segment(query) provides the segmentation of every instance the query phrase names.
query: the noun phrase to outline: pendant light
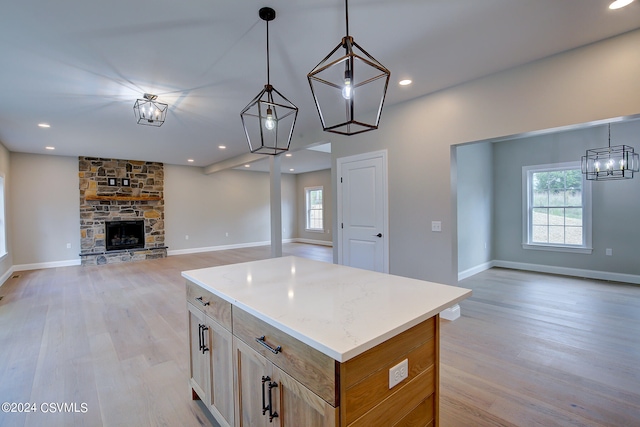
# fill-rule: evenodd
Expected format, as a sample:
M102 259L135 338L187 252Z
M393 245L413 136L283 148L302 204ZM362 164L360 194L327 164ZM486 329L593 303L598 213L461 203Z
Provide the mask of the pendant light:
M582 157L581 166L582 172L588 180L592 180L601 181L606 180L629 179L634 178L634 172L639 172L640 168L640 161L639 154L634 152L634 148L626 145L611 146L611 124L608 124L608 131L609 135L608 142L608 147L592 149L586 150L586 155Z
M390 76L390 71L363 49L349 34L348 0L345 0L346 34L341 41L307 76L324 131L348 135L352 135L377 129L379 123Z
M268 7L264 7L259 10L259 17L266 22L267 60L267 83L262 90L241 112L242 123L251 153L276 155L289 149L298 112L298 108L279 92L270 84L269 43L269 22L275 19L276 13L274 9Z

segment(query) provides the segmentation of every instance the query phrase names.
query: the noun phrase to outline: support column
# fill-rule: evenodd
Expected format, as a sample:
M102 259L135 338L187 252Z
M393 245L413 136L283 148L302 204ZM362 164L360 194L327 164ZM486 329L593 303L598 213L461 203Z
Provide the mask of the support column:
M281 183L281 160L280 156L270 156L270 207L271 229L271 258L282 257L282 216Z

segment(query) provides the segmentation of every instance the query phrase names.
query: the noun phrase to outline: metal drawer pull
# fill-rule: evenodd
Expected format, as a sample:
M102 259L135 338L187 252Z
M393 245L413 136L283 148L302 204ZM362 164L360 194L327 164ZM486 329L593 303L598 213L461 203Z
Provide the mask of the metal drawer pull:
M200 349L202 352L202 354L205 354L209 349L210 348L206 347L206 342L205 331L209 330L209 328L205 325L200 325L201 342L201 346Z
M211 304L210 303L209 301L204 301L202 296L199 297L195 299L200 302L203 306L207 306Z
M272 353L277 354L282 350L281 346L278 346L274 348L268 344L265 340L265 336L264 335L258 338L255 338L256 341L266 348L272 352Z
M274 418L278 417L280 415L275 411L273 411L272 398L272 393L271 395L272 388L277 388L278 386L279 385L275 382L269 382L268 389L269 387L269 397L268 395L269 403L269 422L272 423Z
M265 391L265 383L271 381L271 378L268 376L262 376L262 415L265 415L267 411L270 411L270 406L266 406Z

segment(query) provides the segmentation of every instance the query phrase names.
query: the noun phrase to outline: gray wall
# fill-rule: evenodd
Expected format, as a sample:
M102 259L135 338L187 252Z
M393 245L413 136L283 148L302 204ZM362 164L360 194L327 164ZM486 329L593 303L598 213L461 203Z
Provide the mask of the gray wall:
M5 181L5 227L7 235L6 236L6 247L7 253L4 257L0 258L0 287L6 277L11 273L11 268L13 264L13 257L12 238L13 234L11 229L12 215L10 210L12 193L11 188L11 178L10 165L11 153L0 143L0 176L3 176Z
M78 157L71 157L17 153L9 153L0 148L0 174L7 170L5 174L9 196L6 203L9 226L8 256L0 260L0 273L6 273L13 265L20 268L53 266L79 262L80 240ZM204 175L201 168L183 166L165 165L165 213L166 243L170 250L195 251L216 246L239 245L270 241L269 174L229 170L210 175ZM283 221L283 239L293 238L296 230L296 181L294 175L282 175ZM66 244L71 242L71 248L67 249Z
M331 230L333 222L332 216L333 212L333 195L331 179L331 169L300 174L296 175L297 214L297 238L316 241L331 242L332 238ZM310 232L305 230L306 222L306 204L305 187L315 187L318 186L323 186L323 210L324 232Z
M640 214L640 175L630 180L592 182L592 228L593 254L579 254L522 249L522 190L521 179L523 166L573 161L579 160L588 148L606 147L608 143L608 133L606 125L583 129L495 143L493 147L494 181L494 201L495 259L504 261L636 275L640 275L639 251L640 245L637 224ZM612 145L628 144L640 149L640 120L612 124ZM613 249L613 256L605 256L605 248Z
M457 219L458 266L459 272L464 272L492 261L493 233L492 221L493 217L493 154L491 142L462 145L457 148L456 156L457 162Z
M390 273L451 284L457 283L458 270L456 196L451 176L451 146L605 119L640 114L640 48L640 30L578 49L498 73L417 99L385 108L378 131L347 137L316 132L304 136L306 145L331 138L334 170L337 158L384 149L388 150ZM442 233L434 233L429 230L432 220L442 220ZM335 224L337 208L334 204L334 260L337 260ZM335 190L337 181L334 174L331 179Z
M208 175L203 174L202 169L185 166L165 165L165 219L166 241L169 251L187 250L270 241L269 173L228 170ZM282 205L283 239L293 238L295 231L295 176L282 174ZM187 234L190 240L184 239Z
M8 205L12 218L11 225L13 257L13 265L48 264L79 259L80 245L80 228L78 158L58 156L18 153L11 153L11 197ZM71 243L71 248L67 248L67 243Z

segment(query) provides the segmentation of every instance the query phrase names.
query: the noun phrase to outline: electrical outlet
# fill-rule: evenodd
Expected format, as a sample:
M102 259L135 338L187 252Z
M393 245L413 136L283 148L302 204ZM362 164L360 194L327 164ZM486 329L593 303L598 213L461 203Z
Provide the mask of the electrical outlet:
M229 233L227 231L225 234L225 237L229 237Z
M408 378L408 359L404 359L403 361L393 367L389 369L389 390L405 379Z
M189 240L189 235L185 235L185 240Z
M606 252L605 252L607 256L612 256L612 249L610 248L606 248Z
M441 221L432 221L432 232L441 232L442 230L442 225Z
M72 245L71 247L71 243L67 243L66 246L67 249L71 249Z

